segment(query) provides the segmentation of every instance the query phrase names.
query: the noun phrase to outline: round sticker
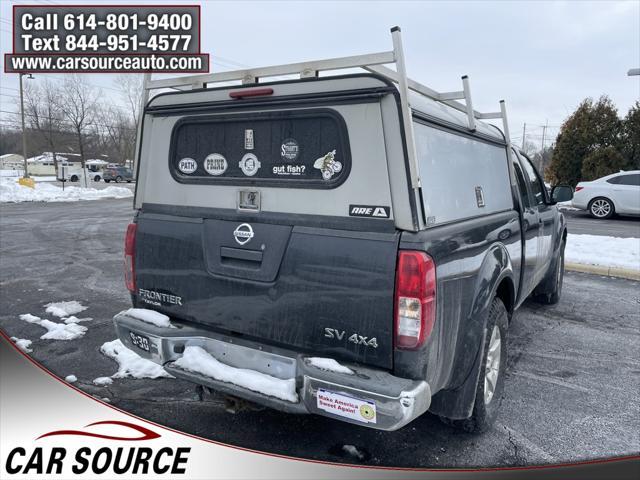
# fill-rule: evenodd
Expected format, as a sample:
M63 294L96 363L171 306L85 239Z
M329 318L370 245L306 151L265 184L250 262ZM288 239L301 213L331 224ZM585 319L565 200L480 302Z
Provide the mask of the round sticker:
M361 405L359 410L362 417L367 420L371 420L373 419L375 415L375 411L370 405L364 404L362 405Z
M284 141L281 146L281 157L286 160L291 161L295 160L299 154L299 145L295 139L289 138Z
M256 174L258 170L261 166L261 164L255 155L251 153L246 153L242 159L239 163L239 166L243 172L247 176L252 176Z
M207 172L211 175L219 176L223 174L227 169L228 165L227 161L223 155L217 153L213 153L204 158L204 167Z
M186 174L190 174L196 171L197 167L197 163L194 159L190 158L187 157L180 160L178 164L178 168L182 173Z

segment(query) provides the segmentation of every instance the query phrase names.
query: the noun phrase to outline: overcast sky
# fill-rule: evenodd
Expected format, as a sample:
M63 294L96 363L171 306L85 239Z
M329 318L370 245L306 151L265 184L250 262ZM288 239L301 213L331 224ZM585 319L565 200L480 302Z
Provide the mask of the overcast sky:
M185 3L202 5L202 51L212 54L212 71L228 70L240 66L259 66L357 54L391 49L390 26L401 25L409 76L439 91L459 90L461 86L460 75L469 74L476 109L494 111L503 97L507 102L513 140L520 143L524 121L528 124L529 139L539 143L543 125L548 122L551 139L557 132L557 128L584 98L610 95L622 116L640 96L640 76L627 77L627 70L640 67L640 1L581 2L577 1L431 1L389 2L354 1L224 2L191 0ZM0 2L0 46L3 54L11 50L11 4L70 4L74 1L48 0L40 2L30 0L23 2ZM0 111L16 111L17 76L2 73ZM89 82L102 87L104 96L120 103L113 75L95 74L89 76ZM1 123L6 125L17 116L0 112ZM108 4L145 2L107 0ZM34 82L46 76L39 74ZM95 3L84 0L80 4Z

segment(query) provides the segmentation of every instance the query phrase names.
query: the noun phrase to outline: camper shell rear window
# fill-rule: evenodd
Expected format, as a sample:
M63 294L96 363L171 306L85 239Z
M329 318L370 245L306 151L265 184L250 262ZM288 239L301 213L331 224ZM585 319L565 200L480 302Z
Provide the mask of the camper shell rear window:
M335 110L325 109L298 111L248 113L244 114L196 116L183 118L176 123L172 133L169 161L170 172L175 180L181 183L272 186L281 187L335 188L346 180L351 168L351 163L348 134L344 120Z

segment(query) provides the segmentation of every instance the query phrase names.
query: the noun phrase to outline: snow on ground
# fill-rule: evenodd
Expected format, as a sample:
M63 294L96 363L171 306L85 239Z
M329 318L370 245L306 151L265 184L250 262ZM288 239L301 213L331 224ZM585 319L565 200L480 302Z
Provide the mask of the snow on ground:
M122 187L109 187L101 189L74 187L66 187L64 190L60 187L46 183L37 183L33 189L19 184L16 178L12 178L0 177L0 203L13 203L29 201L44 202L70 202L82 200L96 200L106 198L125 198L132 197L133 193L130 189Z
M108 377L98 377L93 380L93 383L98 386L104 386L112 384L113 382L112 378Z
M77 377L74 375L69 375L65 377L65 381L69 383L73 383L77 381Z
M636 238L622 238L607 236L602 236L583 234L569 234L565 252L565 261L574 263L612 267L625 268L636 270L640 270L640 239Z
M71 340L79 338L83 336L88 329L85 327L74 323L68 324L62 323L58 323L29 314L23 314L18 317L24 321L38 325L48 330L47 333L43 334L39 339L48 340Z
M68 324L75 323L79 323L83 322L90 321L93 319L90 317L82 318L78 318L74 316L70 316L70 317L64 319L64 323Z
M173 327L168 316L153 310L146 309L140 308L131 308L122 313L143 321L147 323L153 324L159 327Z
M33 351L33 350L29 348L32 343L32 341L31 340L16 338L18 337L10 337L11 339L16 345L19 349L26 353L29 353Z
M69 317L76 314L81 312L87 309L88 307L82 305L80 302L73 300L74 301L58 302L52 302L45 305L46 309L46 312L58 317ZM72 322L66 322L69 323L74 323Z
M357 447L353 445L346 444L342 446L342 450L349 455L350 455L360 460L364 460L365 456Z
M347 367L342 365L335 360L330 358L314 357L309 357L305 359L307 363L320 369L333 372L342 373L353 375L354 371Z
M227 382L260 393L294 403L298 402L298 396L295 389L295 379L281 379L252 370L236 368L222 363L217 360L202 348L197 346L187 346L182 357L175 361L175 365L185 370L201 374L223 382Z
M100 351L106 356L115 360L118 364L118 371L111 378L123 378L127 377L138 378L154 378L165 377L174 378L168 373L161 366L147 359L141 357L131 350L124 346L120 340L118 339L106 343L101 346Z

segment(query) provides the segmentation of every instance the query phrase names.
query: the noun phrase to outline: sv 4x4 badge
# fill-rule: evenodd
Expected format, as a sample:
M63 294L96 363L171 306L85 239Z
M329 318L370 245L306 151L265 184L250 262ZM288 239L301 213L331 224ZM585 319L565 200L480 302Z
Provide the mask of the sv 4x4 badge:
M354 333L347 338L347 342L351 342L357 345L363 345L368 347L377 348L378 346L376 337L370 338L366 336L363 336L357 333ZM345 337L346 332L343 330L339 330L332 328L325 328L324 330L325 332L324 337L339 340L337 341L342 341Z

